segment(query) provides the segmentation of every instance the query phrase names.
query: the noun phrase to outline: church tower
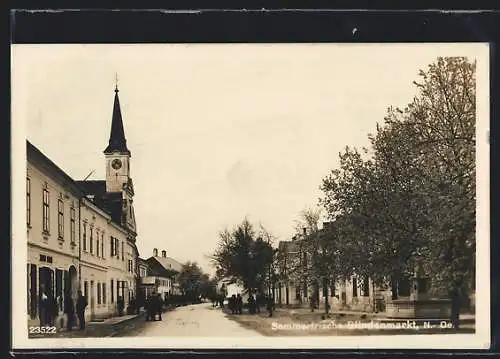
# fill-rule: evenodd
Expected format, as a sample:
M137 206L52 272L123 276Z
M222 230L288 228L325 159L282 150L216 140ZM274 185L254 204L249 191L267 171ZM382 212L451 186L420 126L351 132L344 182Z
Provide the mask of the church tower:
M132 180L130 176L130 162L131 154L127 146L124 130L119 99L119 91L116 84L114 92L115 92L110 136L108 145L104 151L106 163L106 193L121 193L122 203L122 216L121 221L124 226L135 232L135 220L132 206L134 193L133 189Z

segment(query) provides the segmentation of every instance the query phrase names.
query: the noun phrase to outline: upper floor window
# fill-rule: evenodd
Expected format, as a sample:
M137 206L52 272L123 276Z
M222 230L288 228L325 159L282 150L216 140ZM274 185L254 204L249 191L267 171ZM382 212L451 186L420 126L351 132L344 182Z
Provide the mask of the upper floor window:
M122 261L124 261L124 242L122 241L121 251Z
M112 258L115 254L114 249L115 240L114 242L114 237L112 236L110 236L110 255Z
M101 257L104 258L104 232L101 235Z
M86 251L87 251L87 225L85 222L83 225L83 250Z
M50 203L49 192L48 190L44 188L43 191L43 231L45 232L49 232L50 230Z
M93 228L91 225L90 230L90 247L89 245L90 254L93 254Z
M99 257L100 255L100 245L99 232L100 231L96 230L96 256Z
M58 236L59 238L63 238L64 236L64 204L62 200L60 198L58 201Z
M26 208L27 214L26 212L27 218L27 225L30 226L31 222L31 182L29 177L27 177L26 188Z
M71 207L70 210L70 240L72 244L74 244L76 240L76 230L75 219L76 213L75 208Z

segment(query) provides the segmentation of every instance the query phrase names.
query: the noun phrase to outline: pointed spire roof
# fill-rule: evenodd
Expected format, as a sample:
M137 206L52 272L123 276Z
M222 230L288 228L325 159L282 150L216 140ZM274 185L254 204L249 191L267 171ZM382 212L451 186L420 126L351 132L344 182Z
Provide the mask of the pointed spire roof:
M117 152L126 153L130 155L130 152L127 147L122 118L118 93L119 91L116 83L115 88L114 105L113 109L111 130L110 134L109 143L103 153L108 153Z

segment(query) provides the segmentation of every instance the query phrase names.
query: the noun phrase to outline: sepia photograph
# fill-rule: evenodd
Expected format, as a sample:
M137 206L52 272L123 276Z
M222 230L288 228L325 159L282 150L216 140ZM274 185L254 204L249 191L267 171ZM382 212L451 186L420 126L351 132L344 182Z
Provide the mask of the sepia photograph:
M12 335L15 348L293 348L490 348L489 121L489 47L484 43L302 44L62 44L12 45Z

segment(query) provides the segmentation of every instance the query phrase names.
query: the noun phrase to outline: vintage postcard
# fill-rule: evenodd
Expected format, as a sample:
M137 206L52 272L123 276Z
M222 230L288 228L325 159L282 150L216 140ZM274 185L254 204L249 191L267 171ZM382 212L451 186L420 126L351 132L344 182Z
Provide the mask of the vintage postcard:
M234 44L12 45L12 201L13 345L15 349L38 348L373 348L428 349L488 348L490 344L489 131L489 44Z

